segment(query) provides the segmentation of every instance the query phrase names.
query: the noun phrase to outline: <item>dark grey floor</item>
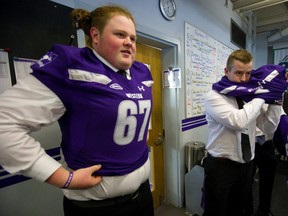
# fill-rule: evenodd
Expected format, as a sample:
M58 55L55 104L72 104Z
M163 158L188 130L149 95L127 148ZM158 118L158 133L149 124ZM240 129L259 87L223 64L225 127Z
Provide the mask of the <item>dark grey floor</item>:
M287 183L288 169L287 165L288 163L287 161L279 160L278 163L277 172L274 183L272 199L271 210L274 216L287 216L288 214L288 187ZM257 182L258 181L254 182L254 193L255 201L254 206L256 207L258 202L258 198L257 200L258 195L257 186L258 186Z
M173 206L169 204L164 204L162 205L156 209L155 210L155 216L187 216L185 209L186 208L178 208Z
M287 166L288 162L286 161L279 160L278 165L277 172L274 185L272 201L272 205L271 209L274 216L287 216L288 214L288 188L286 183L287 179L288 172L288 168ZM186 211L185 207L182 208L178 208L169 204L164 204L156 209L155 210L155 216L185 216L189 215ZM258 183L256 180L254 183L254 189L253 189L255 200L254 206L256 207L258 205L258 201L257 197L258 195Z

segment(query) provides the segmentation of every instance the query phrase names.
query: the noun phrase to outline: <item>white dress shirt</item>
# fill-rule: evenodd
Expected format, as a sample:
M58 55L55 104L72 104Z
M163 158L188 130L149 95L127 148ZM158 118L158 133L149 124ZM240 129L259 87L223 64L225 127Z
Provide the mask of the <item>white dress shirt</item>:
M244 105L243 109L239 109L235 98L226 96L217 92L218 91L211 90L206 95L204 105L205 103L205 112L209 130L209 135L206 147L207 151L214 157L224 157L240 163L245 163L242 157L241 140L241 133L245 133L249 135L249 137L251 148L251 161L254 157L256 124L267 136L273 136L279 122L281 110L281 106L277 105L269 105L265 104L264 99L256 98Z

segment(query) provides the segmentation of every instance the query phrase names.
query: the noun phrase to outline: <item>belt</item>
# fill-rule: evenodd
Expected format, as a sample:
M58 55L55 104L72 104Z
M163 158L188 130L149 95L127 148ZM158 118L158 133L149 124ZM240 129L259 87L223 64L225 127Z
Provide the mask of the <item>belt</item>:
M214 160L219 162L233 164L237 165L250 164L251 162L251 161L247 163L240 163L224 157L215 157L208 153L207 156L208 157Z
M80 207L86 208L90 208L105 207L112 206L116 204L119 204L127 202L135 199L144 191L147 186L149 187L149 180L148 180L143 183L140 186L135 192L130 194L113 198L110 198L102 200L92 200L84 201L70 200L68 198L64 197L66 199L68 199L71 203Z

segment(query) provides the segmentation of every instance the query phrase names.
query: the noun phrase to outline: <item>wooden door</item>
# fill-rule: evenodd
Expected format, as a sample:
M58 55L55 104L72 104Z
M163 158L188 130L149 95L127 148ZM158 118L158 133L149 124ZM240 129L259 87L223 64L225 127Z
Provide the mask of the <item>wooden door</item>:
M151 187L154 203L154 208L157 208L161 203L164 198L164 169L163 148L164 132L163 128L162 109L162 57L160 49L155 48L145 45L137 43L137 51L136 60L148 65L152 74L154 82L152 89L153 97L153 104L151 120L151 126L149 132L149 137L148 144L150 149L151 169L151 174L150 181L152 184L152 189Z

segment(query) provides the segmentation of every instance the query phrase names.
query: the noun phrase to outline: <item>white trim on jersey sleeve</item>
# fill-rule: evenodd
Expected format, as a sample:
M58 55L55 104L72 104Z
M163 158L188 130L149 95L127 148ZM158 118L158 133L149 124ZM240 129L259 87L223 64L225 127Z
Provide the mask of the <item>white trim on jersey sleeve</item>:
M100 83L105 85L111 82L112 80L108 77L102 74L91 72L83 70L75 69L68 69L69 77L70 80L76 80L89 82L93 82Z

